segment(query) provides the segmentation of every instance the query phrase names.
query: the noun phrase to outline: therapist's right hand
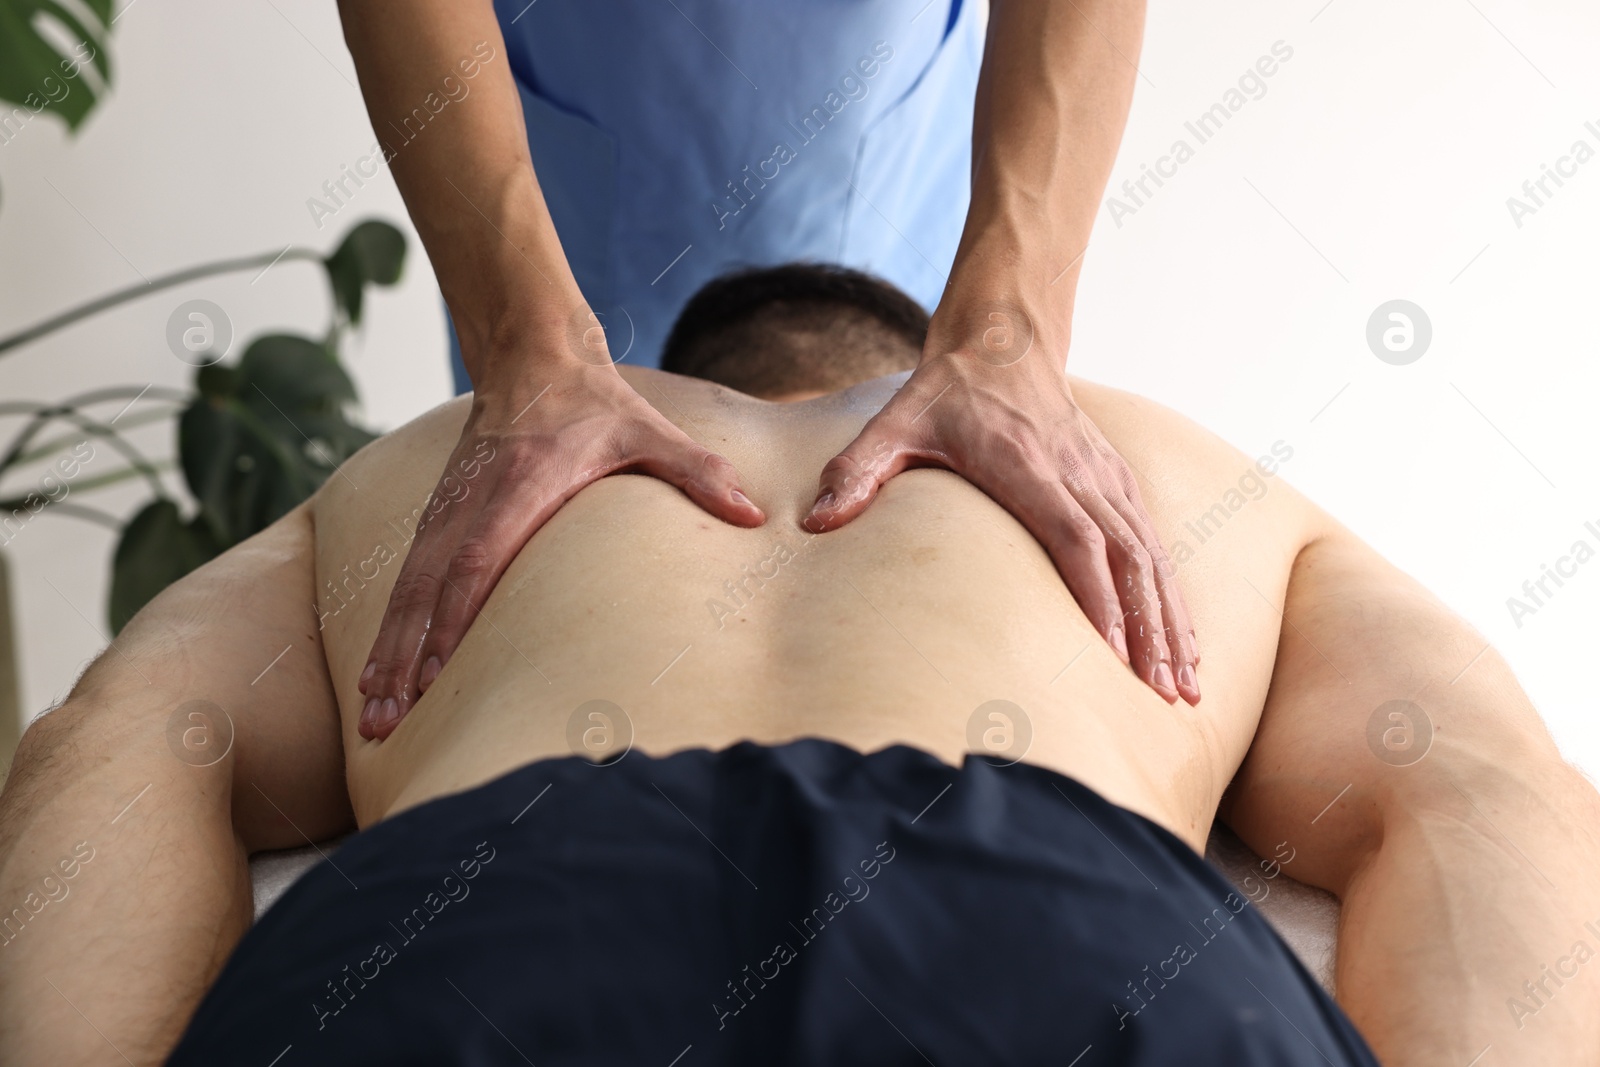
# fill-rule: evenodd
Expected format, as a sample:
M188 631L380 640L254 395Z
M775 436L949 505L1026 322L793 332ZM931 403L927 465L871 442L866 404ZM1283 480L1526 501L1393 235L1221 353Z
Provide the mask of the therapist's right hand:
M462 434L429 501L395 585L358 687L366 698L358 726L363 739L385 739L444 668L512 560L531 537L570 498L597 478L623 471L652 475L677 487L708 513L735 526L754 527L765 522L765 514L742 493L737 472L729 461L699 445L640 396L592 343L584 353L537 360L538 371L507 390L476 393Z

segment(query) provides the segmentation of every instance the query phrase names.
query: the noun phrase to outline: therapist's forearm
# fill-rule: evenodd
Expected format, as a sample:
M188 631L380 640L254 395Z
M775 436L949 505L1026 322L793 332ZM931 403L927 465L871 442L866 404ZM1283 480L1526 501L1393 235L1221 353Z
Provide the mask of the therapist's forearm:
M1131 106L1144 22L1145 0L994 0L974 111L972 203L940 315L997 302L1018 306L1034 320L1035 327L1065 342L1082 258Z
M342 21L376 136L386 147L390 167L435 270L460 339L466 368L480 390L515 391L529 363L568 356L563 341L568 324L585 303L568 265L533 170L519 98L496 17L489 0L339 0Z

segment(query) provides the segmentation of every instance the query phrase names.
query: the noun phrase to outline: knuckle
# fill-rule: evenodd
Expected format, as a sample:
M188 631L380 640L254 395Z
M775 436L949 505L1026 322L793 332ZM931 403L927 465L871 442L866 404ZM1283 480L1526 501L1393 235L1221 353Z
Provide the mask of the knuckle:
M397 660L386 656L375 661L377 666L369 683L366 695L369 698L391 696L395 694L400 686L398 680L401 666Z
M457 547L450 561L447 572L450 579L457 580L475 579L485 574L493 567L494 555L488 542L479 536L465 538Z
M835 456L823 465L821 477L825 479L841 479L852 476L859 466L853 458L845 452Z
M1040 468L1046 466L1046 453L1040 446L1036 434L1027 426L1010 423L996 428L985 434L987 449L998 455L1008 457L1014 462L1023 464L1030 468Z
M723 456L706 450L698 450L700 454L697 481L704 486L716 486L733 480L736 474L736 470L733 464Z
M1130 534L1118 537L1118 547L1128 567L1138 577L1143 578L1154 574L1154 567L1152 557L1142 544Z
M410 574L402 574L396 583L392 596L392 606L400 612L409 612L417 609L430 607L437 602L441 585L440 579L428 572L418 571Z
M515 485L530 480L543 464L543 456L547 453L547 449L532 446L512 451L508 456L502 469L504 478Z
M1080 513L1067 517L1063 524L1063 529L1069 541L1097 551L1102 550L1106 547L1105 536L1099 526L1085 514Z

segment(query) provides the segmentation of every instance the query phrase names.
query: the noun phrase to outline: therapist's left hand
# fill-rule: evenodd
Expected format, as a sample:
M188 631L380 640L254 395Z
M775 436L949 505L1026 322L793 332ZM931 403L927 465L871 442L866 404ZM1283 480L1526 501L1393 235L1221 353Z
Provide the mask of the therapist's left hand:
M1192 705L1200 700L1196 671L1199 658L1190 618L1171 565L1143 505L1133 472L1074 400L1065 371L1066 333L1053 337L1018 305L986 304L965 312L937 314L919 365L901 389L821 473L819 497L803 523L812 532L835 529L863 513L884 483L910 467L938 466L960 474L1017 518L1042 545L1090 622L1134 672L1170 703L1181 697Z

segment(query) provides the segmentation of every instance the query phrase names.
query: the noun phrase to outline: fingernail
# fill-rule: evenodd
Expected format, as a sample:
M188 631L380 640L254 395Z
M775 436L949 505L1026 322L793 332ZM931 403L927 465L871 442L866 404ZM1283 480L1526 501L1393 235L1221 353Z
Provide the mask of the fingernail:
M368 683L375 673L377 667L376 660L369 663L363 671L359 679L358 685L363 687Z
M1125 637L1124 628L1120 622L1112 627L1108 639L1110 644L1124 662L1128 663L1130 659Z
M421 689L426 690L437 677L442 670L442 664L438 656L430 655L426 661L420 676L419 684Z
M751 500L740 489L733 489L730 495L733 502L740 505L751 507L755 506Z
M399 705L395 698L389 697L382 702L376 725L380 729L386 727L398 719L400 715Z
M365 704L359 718L359 724L367 726L371 726L374 722L377 710L380 704L380 700L376 697L371 697Z
M822 494L817 498L813 505L812 512L831 509L835 505L836 499L833 493L830 491Z
M1192 692L1198 693L1197 677L1194 668L1189 664L1184 664L1179 670L1177 675L1180 686Z
M1159 689L1176 692L1172 669L1166 660L1160 660L1157 664L1153 673L1153 684Z

